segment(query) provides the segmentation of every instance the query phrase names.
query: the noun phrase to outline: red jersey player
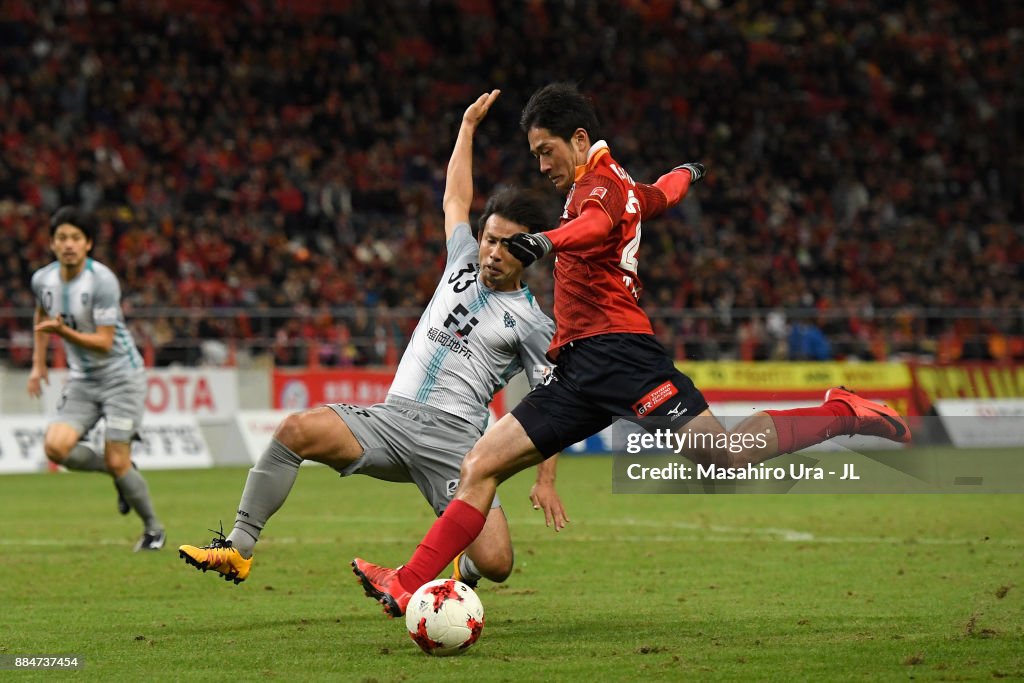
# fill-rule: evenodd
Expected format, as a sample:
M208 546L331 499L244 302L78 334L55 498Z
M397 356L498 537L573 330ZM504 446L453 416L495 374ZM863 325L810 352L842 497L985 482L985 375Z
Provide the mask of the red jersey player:
M749 416L730 435L711 412L704 397L653 336L650 323L638 302L641 290L638 268L643 221L678 203L706 171L701 163L682 164L650 185L635 182L612 156L607 143L600 139L597 116L589 100L571 85L556 83L536 91L524 109L520 122L541 172L568 196L560 227L544 233L521 233L506 239L510 253L527 266L551 251L555 252L555 315L557 331L548 354L559 363L547 382L535 388L476 443L464 460L455 499L428 532L408 562L396 571L355 558L352 565L367 595L381 602L389 616L401 616L413 591L434 578L479 534L497 487L506 478L603 429L619 416L630 416L642 425L656 415L676 429L704 437L688 441L706 445L708 449L686 454L695 461L739 468L843 434L872 434L903 442L911 438L906 424L897 412L840 388L829 389L822 405L785 411L765 411ZM724 445L751 444L749 448L734 451ZM728 438L750 434L761 439Z
M578 339L606 333L653 334L650 321L637 304L642 288L637 267L638 250L642 236L642 219L652 218L662 213L668 204L674 204L683 196L694 177L699 178L703 168L695 164L691 166L694 173L669 173L652 186L635 182L612 157L606 143L598 142L592 146L575 182L570 188L561 223L563 227L537 236L546 249L556 248L559 254L555 269L555 309L559 318L551 352L554 356L562 346ZM537 133L534 148L545 151L552 141Z

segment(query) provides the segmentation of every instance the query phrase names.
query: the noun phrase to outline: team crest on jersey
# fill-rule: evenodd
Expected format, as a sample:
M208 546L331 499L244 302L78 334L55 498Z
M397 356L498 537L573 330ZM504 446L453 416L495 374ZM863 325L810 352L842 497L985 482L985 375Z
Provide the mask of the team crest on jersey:
M516 325L516 321L514 317L507 311L505 311L504 316L504 326L507 328L514 328Z
M458 487L460 480L458 479L454 479L446 481L446 493L447 497L451 498L455 493Z
M667 381L654 389L636 403L633 407L636 416L643 417L667 401L674 396L678 394L678 390L671 381Z
M601 187L595 187L591 192L589 196L593 196L599 199L604 199L607 194L607 188Z
M463 338L469 335L472 330L480 321L474 316L471 316L470 311L461 303L456 305L448 316L445 321L445 326L454 333L458 338Z

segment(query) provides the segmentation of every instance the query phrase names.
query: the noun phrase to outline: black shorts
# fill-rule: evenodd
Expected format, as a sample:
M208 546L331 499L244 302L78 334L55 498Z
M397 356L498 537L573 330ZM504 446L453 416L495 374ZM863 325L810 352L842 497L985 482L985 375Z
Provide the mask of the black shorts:
M512 411L540 453L548 457L602 430L619 417L628 418L643 424L643 418L654 416L682 421L690 419L708 408L707 402L690 378L677 370L671 357L654 336L634 334L605 334L578 340L560 349L557 367L546 383L533 389ZM658 426L665 427L665 419Z

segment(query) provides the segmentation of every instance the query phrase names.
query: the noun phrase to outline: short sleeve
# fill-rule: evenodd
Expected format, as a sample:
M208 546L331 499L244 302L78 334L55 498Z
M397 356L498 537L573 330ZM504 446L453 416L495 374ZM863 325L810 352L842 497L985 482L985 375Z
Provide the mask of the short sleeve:
M42 270L37 270L33 275L30 282L31 291L36 302L37 306L43 306L41 292Z
M472 231L468 223L459 223L452 232L452 236L447 243L447 262L449 265L456 261L464 260L467 256L471 256L475 258L478 254L478 245L472 234Z
M115 275L108 269L97 273L96 283L93 294L93 318L96 326L113 326L117 324L119 316L121 292L119 283Z

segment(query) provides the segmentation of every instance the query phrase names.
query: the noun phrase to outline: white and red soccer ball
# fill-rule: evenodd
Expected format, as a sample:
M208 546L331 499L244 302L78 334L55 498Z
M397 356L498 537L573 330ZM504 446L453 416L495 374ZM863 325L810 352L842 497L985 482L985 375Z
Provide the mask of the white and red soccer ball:
M453 579L438 579L423 585L412 596L406 609L406 623L410 636L424 652L431 655L444 656L459 654L465 651L478 640L484 625L484 612L482 604L475 592L467 585Z

